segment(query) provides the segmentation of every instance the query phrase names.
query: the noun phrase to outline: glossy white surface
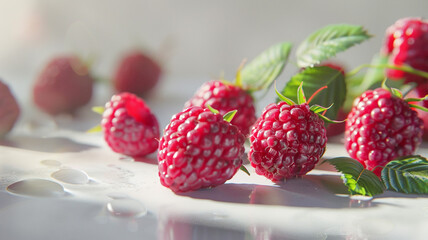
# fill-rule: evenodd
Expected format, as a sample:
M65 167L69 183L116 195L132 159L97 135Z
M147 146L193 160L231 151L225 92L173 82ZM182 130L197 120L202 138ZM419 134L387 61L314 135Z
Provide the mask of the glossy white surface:
M338 174L329 166L321 165L304 177L276 185L263 177L255 174L251 166L247 166L251 173L250 177L240 171L227 183L219 187L177 195L160 184L157 174L156 156L152 155L142 159L131 159L112 152L103 141L101 134L88 134L83 131L98 121L99 116L86 113L73 118L61 117L53 121L44 115L36 114L24 117L13 132L0 143L0 239L209 239L406 239L425 239L428 222L428 200L427 196L407 195L389 192L371 199L349 198ZM164 127L169 120L170 116L180 109L185 96L172 94L167 90L148 101ZM346 156L345 149L338 139L328 145L325 157ZM428 148L421 148L419 152L428 157Z

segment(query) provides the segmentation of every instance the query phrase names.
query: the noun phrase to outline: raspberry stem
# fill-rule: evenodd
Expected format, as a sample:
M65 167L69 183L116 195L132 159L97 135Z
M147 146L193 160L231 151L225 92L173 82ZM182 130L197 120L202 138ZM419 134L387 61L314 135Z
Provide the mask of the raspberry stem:
M403 71L405 72L414 74L428 79L428 72L423 71L419 70L416 69L406 65L402 66L399 66L387 64L381 64L377 65L369 64L362 64L353 70L347 73L346 76L347 78L355 75L364 68L376 68L393 69Z

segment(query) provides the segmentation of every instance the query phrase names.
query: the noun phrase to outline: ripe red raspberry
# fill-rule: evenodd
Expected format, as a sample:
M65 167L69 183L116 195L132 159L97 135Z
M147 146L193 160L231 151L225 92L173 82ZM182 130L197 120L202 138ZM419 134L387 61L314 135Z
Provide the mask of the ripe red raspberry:
M386 37L382 52L389 57L389 62L397 66L408 65L416 69L423 71L428 72L428 21L417 18L402 18L386 30ZM387 69L387 77L393 79L400 79L404 78L406 82L415 82L420 83L428 81L428 79L416 75L393 69Z
M134 157L143 156L155 152L158 146L159 130L159 126L157 120L143 100L130 93L122 93L112 96L110 101L106 103L101 124L103 131L105 140L112 150L118 153Z
M250 128L256 120L254 101L250 94L240 87L224 81L215 80L204 83L190 100L185 103L185 108L193 106L205 107L209 105L220 112L221 116L230 111L237 110L237 112L231 123L239 128L239 129L246 137L250 130Z
M412 91L411 90L407 96L409 98L422 98L428 95L428 82L417 86ZM424 128L423 139L428 140L428 112L420 110L421 109L416 109L414 110L418 113L418 117L422 119L424 123ZM428 108L428 100L424 100L424 101L414 103L414 104L419 105L423 107Z
M157 84L161 76L162 71L158 63L154 61L154 59L146 55L139 51L133 51L126 54L121 60L115 74L114 80L114 88L119 92L128 92L133 93L137 95L144 95L150 92Z
M0 80L0 138L7 134L13 127L18 118L20 113L20 109L18 104L15 98L12 94L8 86L5 84Z
M164 130L164 134L159 143L158 162L159 160L159 173L161 184L169 188L175 192L183 192L195 190L202 188L213 187L220 185L231 178L235 174L242 164L245 150L244 145L245 137L240 132L237 127L224 120L220 114L214 114L210 110L199 107L190 107L177 114L172 117L171 121Z
M275 182L277 182L303 175L314 168L315 165L324 153L327 140L324 123L315 113L311 111L307 103L296 105L290 105L284 101L277 104L270 104L264 110L256 125L252 129L250 137L251 147L248 156L257 174L262 175Z
M373 90L369 90L364 93L354 101L353 107L347 119L345 134L345 146L350 156L364 165L368 170L372 170L378 166L383 166L395 158L413 154L415 150L421 142L423 130L423 122L404 100L393 95L388 91L381 88ZM376 168L375 173L380 174L381 168Z
M71 113L88 103L92 97L93 83L93 79L90 75L87 68L77 57L71 56L61 56L54 58L47 64L38 77L33 88L33 99L36 105L44 111L50 114Z

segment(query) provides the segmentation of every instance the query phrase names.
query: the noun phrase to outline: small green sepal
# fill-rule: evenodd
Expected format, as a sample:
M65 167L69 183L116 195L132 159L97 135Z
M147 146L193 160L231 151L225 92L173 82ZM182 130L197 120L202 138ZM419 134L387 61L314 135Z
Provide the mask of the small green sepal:
M428 95L426 95L422 98L407 98L404 100L408 103L413 102L419 102L423 101L428 100Z
M395 96L399 98L403 98L403 94L402 93L399 89L395 88L391 88L391 93Z
M230 123L237 112L237 110L232 110L234 111L230 111L226 113L223 117L223 120L228 122Z
M318 116L319 117L323 120L328 123L342 123L346 121L346 119L344 120L334 120L330 119L324 115L319 113L316 113Z
M275 89L275 91L277 95L280 100L285 102L289 105L291 106L296 104L295 102L290 99L286 97L277 90L276 86L274 87Z
M100 125L98 125L86 131L86 133L95 133L103 131L102 130L102 126Z
M310 105L310 110L315 113L321 113L326 111L332 107L333 106L333 102L329 107L324 107L316 104L311 106Z
M94 106L93 108L92 106L92 111L101 115L104 113L105 109L104 107L100 106Z
M219 114L219 111L216 109L215 109L208 104L206 106L211 112L215 114Z
M303 81L302 81L299 86L298 89L297 94L298 104L301 104L306 103L306 98L304 94L303 87Z
M249 177L250 175L250 174L246 167L243 165L241 165L240 168L240 170L247 174Z
M409 104L410 107L415 108L421 110L425 112L428 112L428 108L418 105L414 104Z

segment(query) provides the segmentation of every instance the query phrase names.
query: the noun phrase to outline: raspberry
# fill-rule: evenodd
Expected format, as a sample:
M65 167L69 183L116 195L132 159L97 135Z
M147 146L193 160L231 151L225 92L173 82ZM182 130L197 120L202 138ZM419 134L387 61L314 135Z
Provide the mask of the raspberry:
M373 90L369 90L365 92L359 97L355 99L352 110L348 116L345 133L345 146L350 156L364 165L368 170L372 170L378 166L384 166L390 161L398 157L405 156L413 154L415 150L421 142L423 130L423 123L415 111L410 108L409 104L402 99L394 96L388 91L381 88ZM375 174L380 174L381 168L376 168Z
M49 114L71 113L88 103L92 96L93 84L93 80L88 71L88 70L78 58L73 56L61 56L53 59L47 64L38 77L33 88L33 99L36 105Z
M13 127L18 118L20 114L20 109L18 104L15 98L12 94L8 86L1 81L0 82L0 138L7 134Z
M237 110L236 115L231 122L233 125L237 126L242 133L246 136L249 134L250 128L256 120L254 101L251 95L241 88L241 87L222 81L215 80L215 81L206 82L200 87L192 98L185 103L185 108L193 106L205 107L209 105L220 112L221 115L233 110Z
M407 96L407 97L412 98L422 98L428 95L428 83L424 83L424 84L416 86L412 91L411 90ZM418 117L422 119L424 123L424 128L423 139L428 140L428 112L418 109L414 110L418 113ZM413 104L419 105L423 107L428 108L428 100L426 100L419 102Z
M112 150L118 153L134 157L143 156L155 152L158 146L157 138L159 137L159 126L157 120L143 100L130 93L123 93L112 96L110 101L106 103L101 124L103 131L105 140Z
M220 114L214 114L210 110L199 107L190 107L173 116L170 123L165 127L164 134L160 140L159 145L158 159L159 163L159 175L161 184L169 188L175 192L183 192L195 190L202 188L213 187L220 185L231 178L235 174L242 164L245 150L244 145L245 137L240 132L237 127L224 120Z
M397 66L408 65L416 69L423 71L428 72L428 21L417 18L403 18L398 21L387 29L385 40L382 52L389 57L389 62ZM425 78L398 70L392 69L387 69L387 77L393 79L400 79L404 78L406 82L415 82L420 83L428 81Z
M157 84L161 76L162 71L159 65L150 57L146 55L139 51L132 51L134 52L127 53L120 62L120 63L116 71L115 76L113 81L115 89L119 92L128 92L133 93L137 95L144 95L150 92Z
M251 145L248 157L257 174L262 175L275 182L277 182L303 175L314 168L315 165L324 153L327 140L324 123L315 113L311 111L307 103L303 103L299 105L289 105L285 102L280 102L277 104L271 104L266 107L259 119L252 129L250 139Z

